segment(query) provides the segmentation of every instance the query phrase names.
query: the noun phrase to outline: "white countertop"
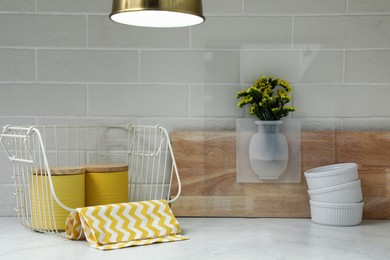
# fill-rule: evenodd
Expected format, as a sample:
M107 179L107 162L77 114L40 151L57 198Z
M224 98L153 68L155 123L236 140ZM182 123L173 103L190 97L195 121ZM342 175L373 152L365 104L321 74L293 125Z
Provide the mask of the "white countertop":
M21 226L16 218L0 217L0 259L97 259L186 259L268 259L341 259L345 260L372 259L390 259L390 221L370 220L364 220L361 225L353 227L333 227L314 224L310 219L251 218L178 218L184 234L190 237L190 240L184 241L158 244L107 251L101 251L90 247L86 241L71 241L61 237L31 231Z

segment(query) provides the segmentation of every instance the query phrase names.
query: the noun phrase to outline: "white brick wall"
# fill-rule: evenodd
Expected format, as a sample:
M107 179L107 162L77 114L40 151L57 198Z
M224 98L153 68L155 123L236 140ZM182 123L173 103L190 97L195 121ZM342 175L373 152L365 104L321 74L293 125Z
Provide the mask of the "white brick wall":
M128 123L163 124L170 130L180 128L235 129L235 119L247 114L236 107L235 92L248 86L262 74L269 74L289 80L295 88L293 102L297 109L293 116L302 119L303 129L390 129L389 99L390 95L390 0L203 0L206 23L191 28L159 29L130 27L113 23L108 18L112 0L0 0L0 126L10 123L39 124L62 123ZM0 202L11 200L8 177L0 176ZM13 213L0 207L0 216ZM8 167L1 159L2 172Z

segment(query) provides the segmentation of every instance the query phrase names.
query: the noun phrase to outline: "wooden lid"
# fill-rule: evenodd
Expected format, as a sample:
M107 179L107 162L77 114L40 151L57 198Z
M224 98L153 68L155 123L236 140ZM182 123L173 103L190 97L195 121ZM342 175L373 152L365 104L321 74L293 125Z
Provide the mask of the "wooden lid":
M97 173L116 172L121 172L128 171L128 165L126 164L93 164L89 165L84 165L85 171L87 173Z
M53 167L49 170L51 170L51 175L54 176L71 175L84 174L85 172L85 168L83 167L79 167L74 166L70 167ZM33 171L33 174L46 175L46 169L38 169Z

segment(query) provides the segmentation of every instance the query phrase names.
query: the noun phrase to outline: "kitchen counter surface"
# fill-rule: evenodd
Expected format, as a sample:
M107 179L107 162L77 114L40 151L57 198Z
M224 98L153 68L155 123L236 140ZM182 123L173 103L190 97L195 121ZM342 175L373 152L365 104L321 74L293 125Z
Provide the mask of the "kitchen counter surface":
M190 240L177 242L158 244L107 251L102 251L90 248L86 241L72 241L54 235L42 234L28 230L19 224L17 218L7 217L0 217L0 259L111 259L187 259L268 259L341 259L345 260L374 259L390 259L390 221L382 220L364 220L361 225L353 227L333 227L314 224L310 219L251 218L178 218L184 234L190 237Z

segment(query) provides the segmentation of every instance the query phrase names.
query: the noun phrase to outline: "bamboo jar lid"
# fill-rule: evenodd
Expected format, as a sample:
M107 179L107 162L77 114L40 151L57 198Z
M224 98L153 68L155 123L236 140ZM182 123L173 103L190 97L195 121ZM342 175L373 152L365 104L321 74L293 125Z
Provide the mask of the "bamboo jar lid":
M86 172L84 167L72 166L70 167L56 167L50 168L52 177L53 176L57 176L72 175L84 174ZM47 169L36 169L38 170L34 170L33 173L35 175L47 175L46 170Z
M93 164L91 165L86 165L84 166L86 174L87 173L100 173L119 172L124 172L128 171L128 165L124 164Z

